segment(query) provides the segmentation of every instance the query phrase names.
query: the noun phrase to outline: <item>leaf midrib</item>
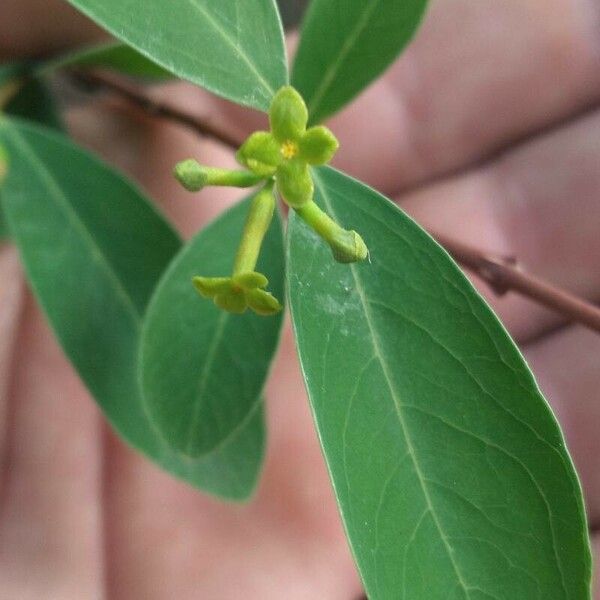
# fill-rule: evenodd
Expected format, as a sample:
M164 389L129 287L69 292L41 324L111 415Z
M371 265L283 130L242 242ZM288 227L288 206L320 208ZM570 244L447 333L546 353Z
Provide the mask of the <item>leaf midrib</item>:
M196 392L196 401L194 405L186 437L187 438L186 445L187 454L190 454L191 448L195 433L201 413L201 408L204 404L202 400L206 390L211 371L215 361L218 349L223 337L228 320L229 314L222 310L219 315L214 334L206 355L206 359L199 377Z
M261 86L268 96L272 97L275 93L274 89L261 73L256 65L242 49L235 42L211 15L206 9L197 3L196 0L188 0L191 6L201 13L212 27L233 50L235 55L242 59L242 60L254 75ZM173 70L164 61L154 58L148 50L136 46L135 49L150 60L155 62L168 70ZM119 19L121 26L121 31L127 31L131 35L135 36L137 31L131 28L129 21ZM180 54L186 56L191 60L197 61L198 57L192 53L185 52L183 48L179 47L174 49ZM108 13L101 4L95 3L96 11L102 14L106 17ZM116 29L107 25L117 36L118 34L118 28ZM209 86L211 90L217 92L212 86Z
M366 320L371 336L374 352L381 365L383 374L393 400L400 425L406 440L408 449L427 504L439 533L453 565L459 581L468 597L470 588L465 586L458 567L453 559L452 548L433 508L433 504L426 484L427 478L423 476L406 423L402 414L401 408L402 404L396 394L392 383L391 368L386 361L381 342L374 324L374 319L370 309L364 286L357 271L356 265L352 264L350 268L365 315ZM557 554L555 534L549 507L545 497L537 482L525 466L521 465L532 480L546 506L548 513L548 517L554 555L561 580L561 588L568 597L561 562ZM336 219L336 213L326 188L315 173L316 184L323 198L324 203L332 216ZM532 430L536 437L547 444L536 432ZM388 223L382 223L391 229Z
M453 555L452 547L434 509L432 500L427 487L408 427L405 421L400 407L401 403L395 392L390 373L390 368L385 358L379 336L373 323L374 319L368 305L365 291L361 280L356 271L355 265L349 265L364 312L367 325L371 334L371 341L375 355L380 363L383 375L393 401L398 419L419 484L428 509L431 515L456 576L458 582L468 599L469 596L469 587L464 580ZM317 184L325 204L333 219L338 219L330 199L324 187L317 177Z
M31 163L38 169L38 173L46 184L50 195L54 195L58 205L80 234L89 244L91 257L101 266L109 280L113 283L117 294L132 319L135 333L139 336L142 328L142 316L135 306L125 287L112 268L110 262L103 251L94 241L92 234L73 208L57 182L21 134L14 128L1 122L0 126L28 158ZM139 400L142 413L151 431L155 433L160 444L172 454L172 449L163 437L152 425L152 421L147 414L141 393L140 392Z
M242 50L229 35L225 29L221 26L219 24L202 5L198 4L197 0L189 0L192 6L193 6L205 17L207 21L223 38L227 43L234 50L235 54L239 56L256 76L258 80L267 92L272 96L276 93L268 81L262 75L253 61ZM237 6L237 0L235 0Z
M142 317L125 287L112 267L111 263L102 249L95 241L87 226L81 219L69 201L59 184L26 140L17 129L5 123L0 123L0 127L13 141L36 168L40 177L45 184L50 196L55 198L57 206L61 207L63 212L72 223L90 249L92 260L99 264L107 277L113 284L117 295L132 318L137 332L140 333Z

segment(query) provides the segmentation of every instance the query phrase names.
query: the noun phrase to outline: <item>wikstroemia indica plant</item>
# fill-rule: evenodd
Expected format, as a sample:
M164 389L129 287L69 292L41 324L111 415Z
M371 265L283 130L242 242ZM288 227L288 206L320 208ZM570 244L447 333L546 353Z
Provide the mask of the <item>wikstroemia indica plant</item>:
M290 79L280 21L274 0L69 0L75 6L122 41L39 64L0 66L0 116L2 232L16 242L32 289L63 348L112 426L124 440L170 473L207 492L231 500L247 500L256 485L264 452L263 389L278 342L285 296L290 309L307 390L351 548L370 599L584 599L590 597L590 551L580 486L558 425L519 352L501 324L446 253L388 199L327 164L339 146L333 132L318 123L343 107L394 60L415 32L427 0L313 0L304 21ZM58 68L108 67L145 77L179 76L227 99L269 113L270 129L250 135L236 154L241 168L233 171L201 165L196 156L175 166L176 179L191 191L218 184L256 189L188 242L183 243L134 185L66 138L43 81ZM290 206L285 243L277 197Z
M224 185L247 187L268 180L263 189L252 200L231 277L194 277L194 284L202 296L213 298L216 305L229 312L242 313L248 308L261 315L270 315L279 312L283 306L271 294L262 290L269 282L264 275L254 271L262 241L272 219L275 203L273 179L283 200L291 207L330 245L334 257L338 262L349 263L364 260L368 253L365 243L356 231L346 231L321 210L314 200L314 185L309 165L324 165L331 160L339 145L334 135L325 126L316 126L307 130L308 112L303 100L296 90L288 86L281 88L274 97L269 112L272 132L256 131L243 144L236 155L239 161L251 171L230 171L202 166L193 160L187 160L176 166L175 175L188 190L197 191L208 185Z

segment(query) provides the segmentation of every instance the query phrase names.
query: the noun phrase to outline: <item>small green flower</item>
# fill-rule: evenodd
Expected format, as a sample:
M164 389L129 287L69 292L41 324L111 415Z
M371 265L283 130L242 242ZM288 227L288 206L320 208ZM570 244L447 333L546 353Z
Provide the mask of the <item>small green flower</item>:
M229 312L241 314L249 308L259 315L273 315L283 308L272 294L264 290L268 283L267 278L255 270L262 243L271 221L275 207L274 185L285 201L330 247L335 260L342 263L351 263L365 260L369 254L366 244L356 231L343 229L314 202L314 183L310 169L311 165L323 165L330 161L340 145L331 131L323 126L315 126L307 129L308 111L302 98L292 86L285 86L278 91L273 100L269 111L270 131L258 131L249 136L236 154L237 160L248 170L233 170L204 166L192 159L180 162L174 169L175 178L189 191L198 191L208 185L219 186L251 187L264 181L264 186L252 200L242 234L231 277L194 277L193 282L201 296L212 299L217 306Z
M268 279L262 274L254 271L226 277L215 277L211 278L201 277L194 277L193 282L198 292L205 298L211 298L218 307L229 312L240 314L245 312L249 308L259 315L267 316L275 314L283 308L278 300L270 293L260 288L265 288L268 284Z
M314 194L314 186L308 165L323 165L330 161L339 147L337 139L329 129L323 126L317 126L307 129L308 113L305 103L297 91L292 86L285 86L278 91L273 100L269 112L271 132L259 131L254 133L246 140L237 153L237 160L257 175L264 177L274 176L280 193L286 202L293 208L298 208L311 201Z
M254 197L249 208L233 268L233 274L229 277L194 277L192 282L201 296L212 299L217 306L226 311L239 314L243 313L249 308L259 315L268 316L278 312L283 308L278 300L270 293L263 289L269 284L266 276L254 270L256 266L262 242L271 222L275 208L275 199L273 191L273 182L268 182Z

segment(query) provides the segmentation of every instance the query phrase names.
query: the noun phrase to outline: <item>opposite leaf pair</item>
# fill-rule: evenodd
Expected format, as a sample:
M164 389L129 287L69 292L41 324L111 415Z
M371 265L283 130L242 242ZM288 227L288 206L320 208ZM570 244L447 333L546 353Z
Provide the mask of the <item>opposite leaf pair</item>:
M267 277L254 271L263 238L272 218L275 204L273 189L274 184L285 202L330 245L335 261L346 263L364 260L368 254L368 249L359 234L342 228L319 208L313 200L314 186L310 166L324 165L330 161L339 147L338 141L330 130L322 125L307 129L308 111L302 98L292 86L284 86L275 95L269 111L270 131L257 131L248 138L237 152L236 158L249 171L229 170L203 166L192 160L183 161L175 167L175 176L187 190L197 191L208 185L251 187L265 180L266 185L256 196L250 207L232 276L211 278L195 277L194 284L201 295L213 299L216 305L229 312L242 313L248 308L261 315L271 315L282 309L279 301L263 289L267 284Z

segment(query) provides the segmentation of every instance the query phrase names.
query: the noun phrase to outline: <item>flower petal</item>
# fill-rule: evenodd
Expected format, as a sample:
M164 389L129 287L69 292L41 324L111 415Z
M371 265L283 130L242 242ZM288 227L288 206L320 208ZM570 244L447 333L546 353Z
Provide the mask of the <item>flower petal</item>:
M219 294L215 296L214 301L217 306L222 309L232 313L240 314L244 313L247 307L247 302L243 290L235 291L231 290L223 294Z
M303 99L297 91L291 86L283 86L276 94L272 102L269 112L269 116L272 133L278 142L283 143L287 141L298 141L306 130L308 119L308 111Z
M253 272L242 273L232 277L233 283L246 290L250 290L258 288L265 288L268 284L268 280L266 276L261 273L253 271Z
M193 278L193 284L200 295L206 298L213 298L218 294L223 294L228 292L231 290L232 282L230 277L202 277L198 276Z
M312 165L322 165L328 163L333 157L339 147L339 142L332 132L326 126L317 126L309 128L299 142L299 157L303 159Z
M270 132L262 131L257 131L249 136L236 153L236 158L239 163L247 167L255 173L262 176L267 177L273 175L277 167L282 162L282 157L279 144Z
M279 167L276 174L276 181L278 189L286 202L293 208L297 208L313 199L314 191L314 185L308 165L304 160L294 159L282 163Z
M263 316L267 316L275 314L282 310L282 306L276 298L270 293L259 289L255 289L246 293L247 302L249 307L256 313Z

